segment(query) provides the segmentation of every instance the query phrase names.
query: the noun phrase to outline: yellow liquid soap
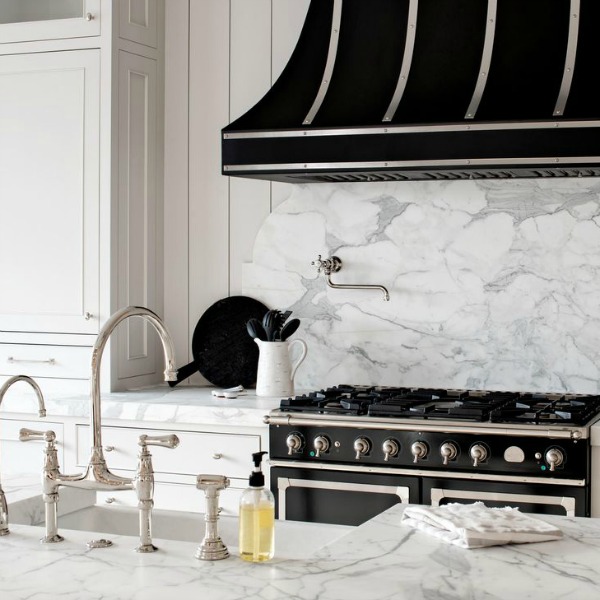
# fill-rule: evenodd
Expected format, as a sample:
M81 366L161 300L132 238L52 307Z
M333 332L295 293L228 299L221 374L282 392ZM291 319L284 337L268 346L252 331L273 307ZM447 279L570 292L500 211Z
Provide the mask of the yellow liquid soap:
M255 506L240 506L240 512L239 547L240 555L243 560L255 562L261 562L269 560L274 557L274 506L270 503L265 502Z

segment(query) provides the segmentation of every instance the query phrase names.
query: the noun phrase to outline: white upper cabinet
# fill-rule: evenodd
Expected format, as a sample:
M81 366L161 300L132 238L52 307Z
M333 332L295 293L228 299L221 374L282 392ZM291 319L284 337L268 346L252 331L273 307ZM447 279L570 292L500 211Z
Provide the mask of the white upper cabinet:
M142 305L162 314L162 185L163 3L157 0L0 0L0 41L14 40L14 26L22 27L23 37L16 43L0 43L0 297L0 379L19 373L41 378L44 390L77 380L88 386L92 346L101 327L114 312L131 304ZM117 330L102 359L103 390L115 390L161 382L164 367L157 352L158 338L151 325L141 319L131 319ZM67 25L97 23L102 12L103 24L96 37L77 36ZM46 24L53 33L40 40L40 26Z
M99 104L100 50L73 51L0 56L0 251L0 279L3 289L0 299L0 331L48 331L70 333L93 333L97 331L99 301L98 213L99 209Z
M100 6L101 0L0 0L0 43L7 43L27 41L96 36L100 34Z

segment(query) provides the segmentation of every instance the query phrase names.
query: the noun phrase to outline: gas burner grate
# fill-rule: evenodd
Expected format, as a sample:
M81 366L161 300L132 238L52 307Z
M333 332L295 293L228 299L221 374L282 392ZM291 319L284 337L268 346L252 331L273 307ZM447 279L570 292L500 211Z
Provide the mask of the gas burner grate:
M585 425L600 412L600 396L555 393L549 394L450 389L371 386L355 386L343 384L280 400L280 410L288 412L293 412L392 418L507 423L541 425Z

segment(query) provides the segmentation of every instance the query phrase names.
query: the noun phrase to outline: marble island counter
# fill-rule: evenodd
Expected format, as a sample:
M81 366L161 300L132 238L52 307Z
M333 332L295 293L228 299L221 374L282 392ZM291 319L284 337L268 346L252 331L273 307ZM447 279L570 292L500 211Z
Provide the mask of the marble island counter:
M277 522L276 545L285 546L285 539L294 528L306 527L305 558L289 558L282 549L270 563L252 564L243 562L236 554L236 548L228 542L232 557L218 562L203 562L193 558L197 543L155 540L161 551L148 555L139 555L132 551L137 538L122 536L110 536L115 545L108 549L88 550L85 545L91 533L66 530L67 540L61 544L45 546L39 544L40 528L21 525L11 525L12 534L0 539L0 598L8 600L22 600L34 598L119 599L209 598L219 600L245 598L321 600L361 599L509 599L598 598L600 594L600 520L562 517L543 517L563 531L564 539L557 541L467 550L448 545L399 523L404 507L397 505L359 527L344 531L342 536L320 548L310 545L311 529L319 525Z

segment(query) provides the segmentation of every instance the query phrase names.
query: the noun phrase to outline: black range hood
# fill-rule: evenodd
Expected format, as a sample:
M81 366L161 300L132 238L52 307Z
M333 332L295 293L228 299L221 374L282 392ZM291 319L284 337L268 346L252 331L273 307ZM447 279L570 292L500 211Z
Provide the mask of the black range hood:
M600 176L600 92L596 82L600 60L600 0L312 0L296 47L284 71L266 95L252 109L222 130L222 173L228 175L290 182L333 182L572 176Z

